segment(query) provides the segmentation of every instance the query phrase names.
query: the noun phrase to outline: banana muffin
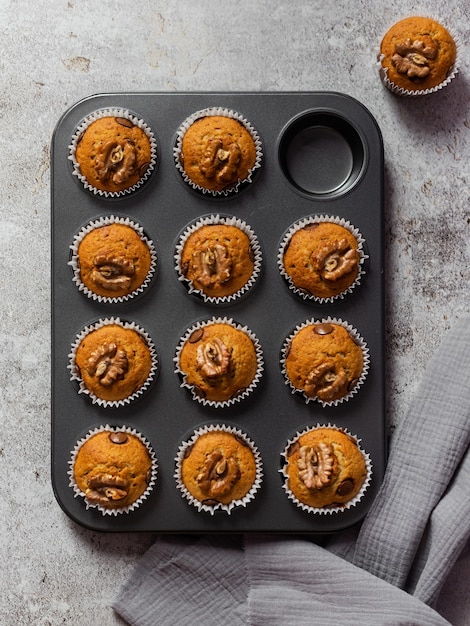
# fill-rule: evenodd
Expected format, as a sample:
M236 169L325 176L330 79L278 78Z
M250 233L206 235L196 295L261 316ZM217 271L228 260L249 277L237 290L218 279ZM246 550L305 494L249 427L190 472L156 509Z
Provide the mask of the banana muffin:
M79 235L71 264L74 269L75 282L88 294L99 296L105 299L125 299L142 291L144 286L148 285L155 270L156 255L153 244L146 238L142 230L135 224L128 221L110 218L106 224L100 220L92 224Z
M76 140L72 143L71 156L75 166L75 172L91 191L104 192L111 195L117 195L136 189L148 176L154 165L156 157L156 145L151 131L144 124L139 124L137 119L123 112L120 116L114 115L104 115L96 119L92 117L90 122L84 125L83 131L78 133Z
M365 359L365 346L359 345L358 341L342 323L322 322L308 322L294 332L285 345L284 369L287 380L295 391L301 392L307 400L314 399L327 404L345 399L351 395L362 380L367 369Z
M235 117L227 114L211 114L207 113L195 118L181 131L181 139L176 151L177 165L187 182L194 188L203 192L209 192L216 195L225 192L237 189L240 183L250 181L253 171L259 166L260 152L256 134L250 125Z
M183 385L190 389L194 398L201 401L226 404L241 399L251 392L259 379L262 367L261 351L256 339L247 329L235 324L230 320L220 320L214 319L195 327L187 333L179 347L176 359L178 372L183 378Z
M380 47L380 71L387 87L396 92L405 95L418 95L424 93L429 93L446 84L454 74L457 57L457 47L455 39L444 26L435 20L428 17L410 16L396 23L387 31L382 40Z
M136 399L149 385L155 373L156 363L156 355L149 339L141 330L114 320L108 320L83 333L72 353L72 377L80 381L80 392L88 394L93 402L110 406Z
M357 281L361 271L362 249L357 235L353 234L353 229L332 221L306 221L306 223L293 231L285 243L282 252L281 268L292 288L302 295L312 296L319 299L328 299L336 297L350 289Z
M197 436L193 442L185 448L178 471L181 486L195 501L210 507L221 505L227 506L236 503L241 503L255 484L259 472L253 448L247 440L239 435L224 430L212 429Z
M154 462L148 446L140 436L125 429L105 429L92 434L79 444L73 457L72 466L72 482L79 494L83 496L88 506L96 506L102 509L128 509L137 503L148 490L153 482Z
M192 291L199 293L212 302L219 302L243 293L250 287L259 272L260 259L258 251L254 251L253 242L258 250L254 236L249 236L249 230L228 220L218 220L216 216L211 223L203 223L184 236L181 250L178 256L178 269L181 277L186 281Z
M370 470L367 457L359 447L357 439L340 429L328 426L309 429L293 440L284 453L286 461L283 471L286 478L285 490L297 502L311 509L321 509L327 507L343 508L348 504L352 503L366 484Z

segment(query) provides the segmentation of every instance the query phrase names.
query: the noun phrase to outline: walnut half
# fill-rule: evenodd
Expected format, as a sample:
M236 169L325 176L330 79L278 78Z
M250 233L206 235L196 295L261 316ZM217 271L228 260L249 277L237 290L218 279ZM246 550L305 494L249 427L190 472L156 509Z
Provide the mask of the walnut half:
M118 348L115 343L105 343L92 353L87 362L87 371L90 376L95 376L99 378L102 385L109 386L118 380L123 379L128 369L128 359L125 351Z
M230 365L230 351L220 338L215 337L198 346L196 355L197 359L197 364L200 368L203 375L207 378L217 378L228 372Z
M300 478L308 489L321 489L331 483L333 472L333 468L335 460L333 445L320 442L316 445L312 446L302 446L299 451L299 458L297 462Z
M315 269L320 272L321 277L325 280L331 281L335 281L352 272L359 262L359 254L357 250L350 247L347 239L343 239L329 243L312 256L312 264Z
M397 43L395 47L396 54L392 58L392 62L399 73L405 74L410 78L424 78L430 73L429 61L435 58L438 52L436 45L426 45L423 41L407 39L405 42Z
M232 272L232 261L226 247L217 243L193 254L193 267L196 278L203 286L207 287L213 283L223 284L230 280Z
M90 502L100 504L106 504L124 499L127 495L129 486L127 481L121 477L103 473L94 476L89 480L87 489L85 495Z
M235 457L227 457L220 450L216 450L206 456L202 471L197 477L197 481L204 492L211 498L216 499L222 497L229 492L240 477L240 471Z
M202 174L208 179L215 178L218 183L229 183L235 181L237 177L237 168L241 158L241 150L238 144L232 140L230 136L225 135L222 137L209 137L205 145L199 168Z
M313 398L317 397L321 400L326 401L334 399L346 391L348 387L348 378L344 369L336 366L333 361L326 361L312 370L307 377L304 383L304 391L307 396Z
M104 145L97 153L95 161L95 170L98 177L101 182L105 182L110 179L116 184L120 184L125 182L135 174L136 170L136 148L134 143L130 138L126 138L121 141L107 141Z
M135 265L130 261L121 257L111 257L105 254L99 254L94 257L91 279L95 284L109 291L119 291L124 289L128 289L135 272Z

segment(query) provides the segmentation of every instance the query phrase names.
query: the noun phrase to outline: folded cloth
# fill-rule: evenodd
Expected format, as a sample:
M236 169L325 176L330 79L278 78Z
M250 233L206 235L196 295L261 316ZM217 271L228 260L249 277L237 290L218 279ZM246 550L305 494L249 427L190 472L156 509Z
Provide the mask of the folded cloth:
M468 450L470 439L470 320L463 320L454 326L427 367L406 417L397 429L390 446L390 457L382 486L358 533L346 533L330 540L323 547L305 537L245 536L159 537L143 557L117 596L112 608L133 626L204 624L250 624L256 626L294 624L351 625L372 626L410 624L427 626L449 623L431 607L470 534L470 457Z

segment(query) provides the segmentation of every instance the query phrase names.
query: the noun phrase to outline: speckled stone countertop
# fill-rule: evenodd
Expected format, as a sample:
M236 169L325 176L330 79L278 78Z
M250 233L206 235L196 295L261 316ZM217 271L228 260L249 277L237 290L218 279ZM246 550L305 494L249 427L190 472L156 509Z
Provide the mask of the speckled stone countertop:
M155 539L151 534L98 534L79 527L62 512L54 497L50 476L50 260L50 141L57 120L75 102L94 93L144 91L340 91L360 100L377 120L382 131L385 151L387 416L391 429L404 415L422 370L444 331L470 312L470 168L469 6L460 0L441 0L410 5L403 0L383 4L380 0L338 0L332 4L313 0L262 0L227 3L148 0L56 1L0 0L2 54L0 60L0 170L1 182L0 243L1 290L0 313L0 488L0 621L3 626L23 624L120 624L109 604L139 558ZM376 54L382 34L394 22L412 12L441 16L461 39L461 70L456 80L441 93L418 99L399 99L381 86L376 67ZM470 549L466 549L443 593L439 609L456 626L470 623Z

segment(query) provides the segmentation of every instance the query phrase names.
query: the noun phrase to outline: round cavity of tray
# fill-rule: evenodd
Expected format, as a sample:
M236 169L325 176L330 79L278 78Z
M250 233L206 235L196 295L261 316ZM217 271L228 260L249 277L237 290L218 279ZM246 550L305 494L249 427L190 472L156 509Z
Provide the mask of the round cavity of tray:
M365 169L366 159L366 146L357 129L346 119L336 112L321 110L303 112L292 120L282 131L278 148L278 155L281 168L287 179L298 191L311 197L323 199L344 194L356 184Z

